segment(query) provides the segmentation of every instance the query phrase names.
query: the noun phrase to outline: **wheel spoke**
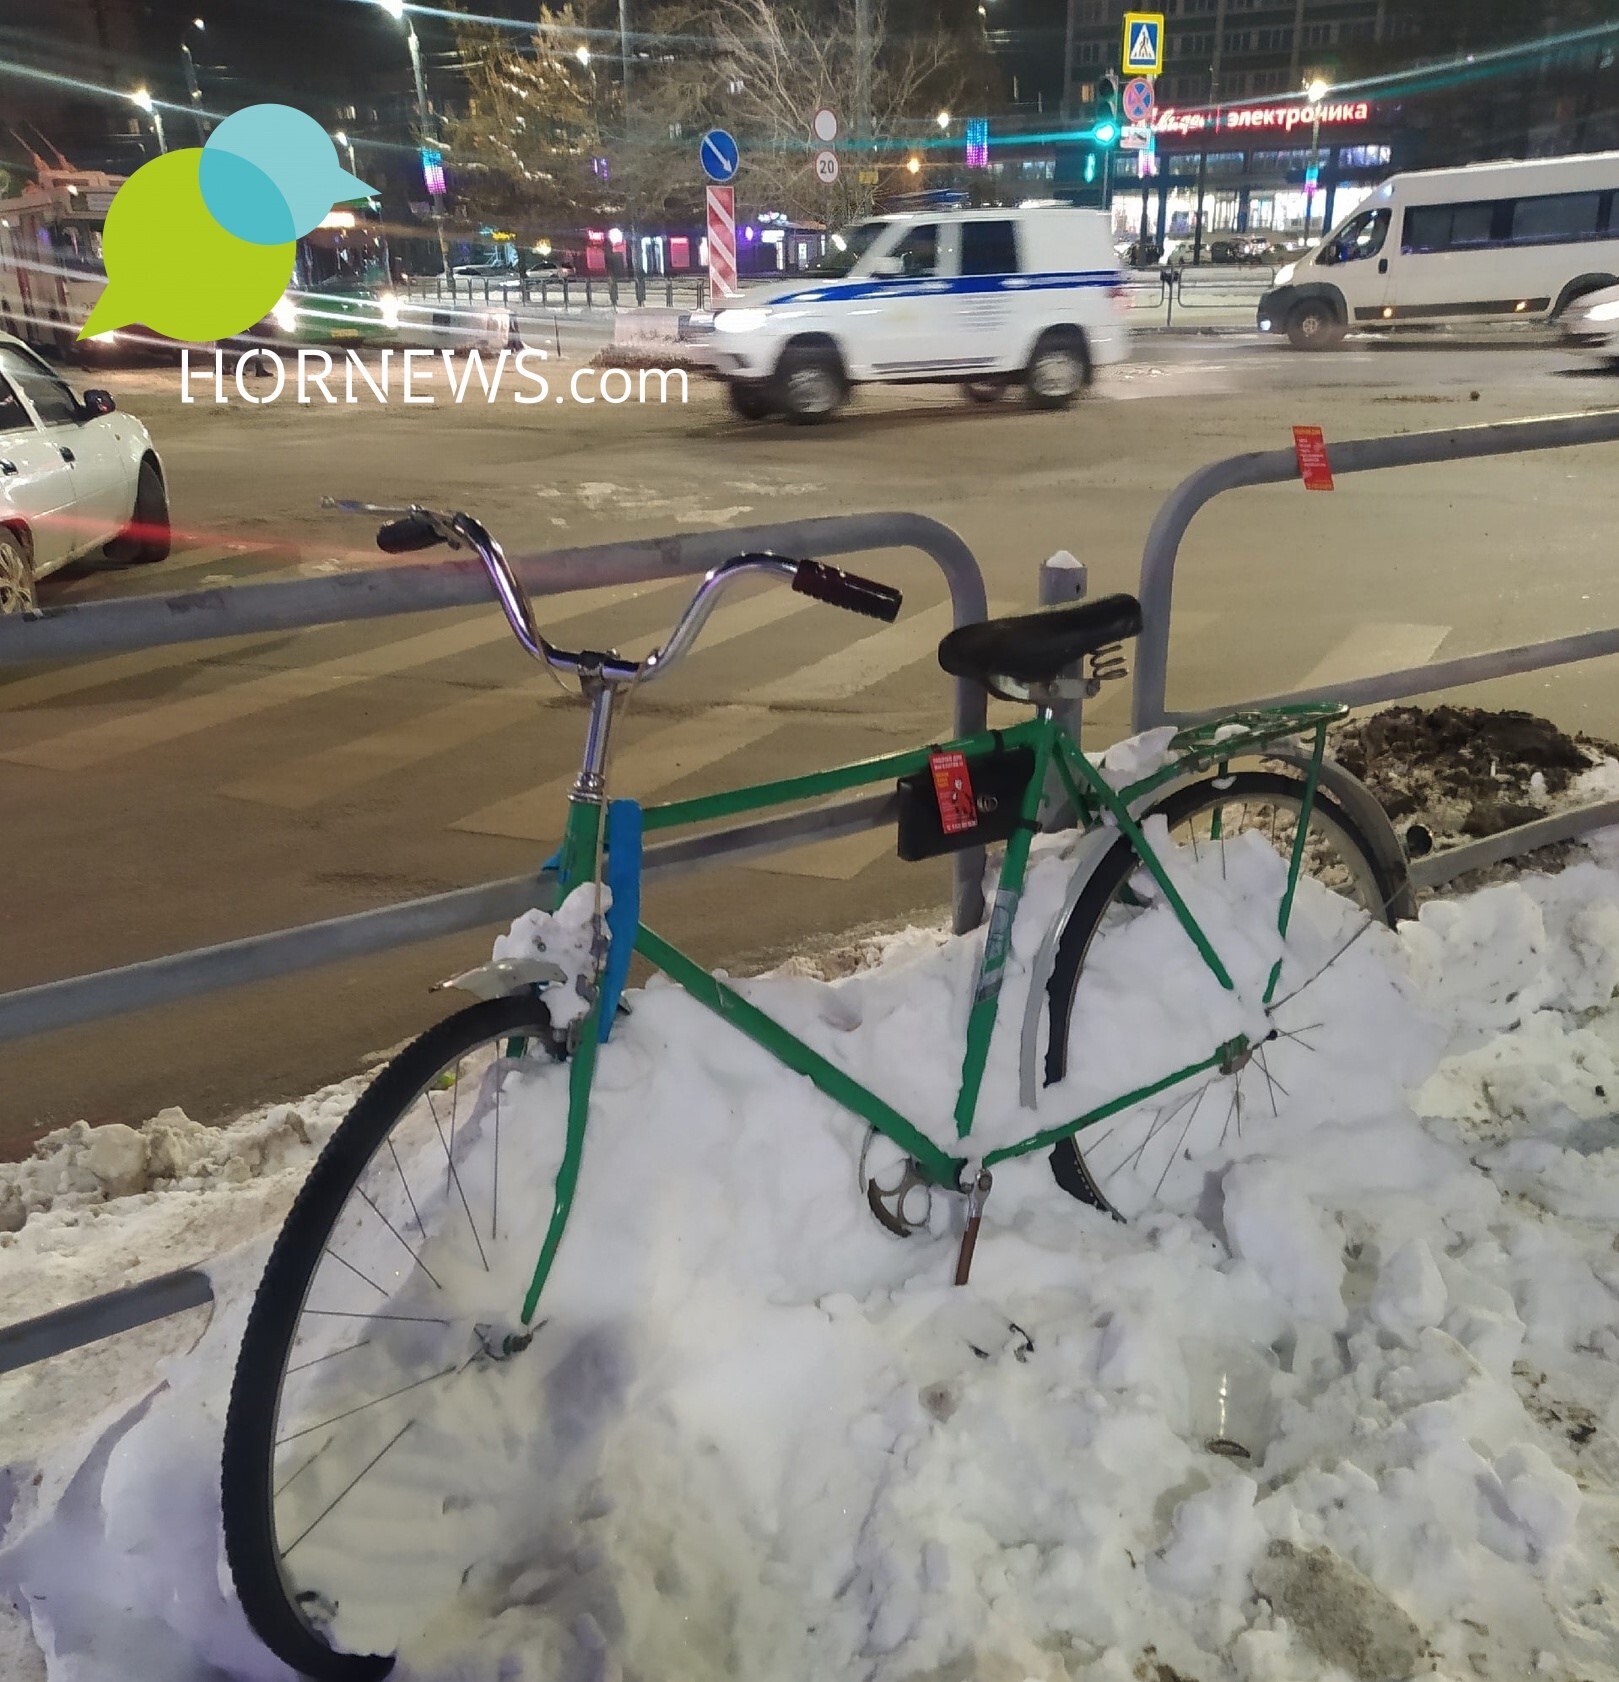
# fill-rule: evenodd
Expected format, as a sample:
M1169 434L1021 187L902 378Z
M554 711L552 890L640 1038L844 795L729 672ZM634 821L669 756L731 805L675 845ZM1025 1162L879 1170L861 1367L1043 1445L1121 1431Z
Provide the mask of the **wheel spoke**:
M280 1557L283 1561L336 1507L403 1437L416 1422L412 1419L406 1423L316 1517L311 1523L280 1552Z
M384 1224L410 1256L415 1264L438 1289L442 1290L442 1284L423 1259L420 1253L412 1249L410 1245L372 1198L361 1187L356 1187L359 1196Z
M446 1196L452 1186L457 1194L485 1272L490 1272L489 1263L466 1197L453 1157L453 1141L454 1115L452 1106L452 1132L450 1138L446 1138L437 1110L429 1093L428 1104L441 1144L445 1151L447 1167Z
M1154 1195L1158 1194L1168 1173L1178 1154L1184 1147L1185 1140L1195 1117L1203 1095L1209 1083L1205 1083L1198 1091L1193 1101L1185 1125L1173 1151L1169 1155L1154 1188Z
M317 1423L300 1429L278 1439L275 1444L277 1448L373 1408L452 1374L459 1369L453 1364L435 1373L409 1383L378 1397L356 1405Z

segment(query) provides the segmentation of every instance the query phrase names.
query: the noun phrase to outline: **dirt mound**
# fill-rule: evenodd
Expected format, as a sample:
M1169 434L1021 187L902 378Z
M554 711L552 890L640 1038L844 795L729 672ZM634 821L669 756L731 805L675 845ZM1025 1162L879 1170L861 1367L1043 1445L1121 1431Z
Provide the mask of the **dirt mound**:
M1400 706L1349 723L1333 737L1333 756L1369 786L1394 821L1418 818L1437 835L1484 837L1534 820L1583 772L1619 751L1608 743L1564 733L1547 720L1528 713L1443 705L1432 708Z

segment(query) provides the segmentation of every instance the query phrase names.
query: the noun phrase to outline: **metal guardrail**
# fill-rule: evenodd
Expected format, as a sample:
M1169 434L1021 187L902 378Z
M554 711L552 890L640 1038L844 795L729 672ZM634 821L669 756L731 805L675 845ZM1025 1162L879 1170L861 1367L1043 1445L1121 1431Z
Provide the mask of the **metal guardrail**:
M546 898L549 881L540 874L495 882L0 994L0 1042L437 938L513 917ZM492 605L482 567L473 562L439 562L315 579L86 604L0 620L0 664L90 655L446 607ZM518 574L535 595L603 585L654 581L697 573L738 552L772 550L811 558L898 547L920 550L947 578L955 624L975 623L988 615L982 575L972 552L952 530L920 515L893 513L838 516L512 558ZM893 815L880 799L866 797L783 817L766 818L647 850L648 869L656 873L877 827ZM974 848L955 857L955 924L960 931L982 919L983 850ZM985 728L987 698L980 685L956 680L953 729L964 736Z
M696 306L708 298L707 275L643 275L642 296L638 298L633 280L604 274L555 273L518 275L508 277L439 276L406 278L403 284L407 295L473 303L536 306L542 309L581 309L641 307L662 297L665 307L674 307L678 298Z
M137 1327L213 1302L211 1281L203 1270L189 1267L76 1303L0 1329L0 1375Z
M1182 481L1159 508L1144 545L1138 588L1145 623L1138 644L1132 702L1132 725L1137 732L1160 724L1196 722L1239 707L1270 707L1306 701L1333 700L1364 706L1619 653L1619 627L1578 634L1190 712L1171 710L1166 703L1173 588L1181 543L1196 513L1218 496L1233 489L1290 482L1299 479L1298 459L1292 449L1233 456L1206 466ZM1619 441L1619 409L1328 444L1328 459L1333 476ZM1420 859L1410 867L1413 885L1430 888L1463 873L1612 822L1619 813L1619 803L1603 801Z

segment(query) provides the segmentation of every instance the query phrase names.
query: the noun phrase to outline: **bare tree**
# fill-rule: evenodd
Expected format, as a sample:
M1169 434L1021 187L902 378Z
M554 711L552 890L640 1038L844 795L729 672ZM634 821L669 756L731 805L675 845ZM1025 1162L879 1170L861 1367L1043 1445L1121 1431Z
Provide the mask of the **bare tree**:
M872 3L863 40L869 75L873 143L869 148L839 143L840 173L836 184L822 185L814 175L810 119L820 105L839 111L848 136L861 40L856 24L856 0L838 0L831 8L783 5L770 0L714 0L708 12L721 91L744 140L745 188L750 198L835 225L869 211L881 183L904 165L906 141L934 111L955 101L973 74L970 49L960 36L938 27L900 36L889 35L882 5Z

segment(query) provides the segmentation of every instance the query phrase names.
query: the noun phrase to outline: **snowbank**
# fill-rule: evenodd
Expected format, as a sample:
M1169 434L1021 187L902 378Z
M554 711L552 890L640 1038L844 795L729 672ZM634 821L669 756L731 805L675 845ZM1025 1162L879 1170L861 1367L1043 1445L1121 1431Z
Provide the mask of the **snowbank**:
M880 1231L857 1196L860 1132L836 1109L666 984L647 990L606 1051L577 1211L547 1301L568 1347L540 1390L459 1422L465 1485L486 1505L520 1492L494 1544L458 1554L459 1519L436 1529L458 1596L406 1650L397 1673L411 1682L860 1677L876 1682L1336 1682L1422 1675L1601 1679L1618 1675L1619 1441L1619 1126L1619 870L1597 861L1427 906L1416 924L1359 941L1326 990L1332 1028L1279 1105L1120 1225L1062 1196L1039 1156L999 1169L969 1289L953 1290L954 1211L908 1242ZM0 1391L30 1425L0 1491L0 1576L29 1617L52 1682L283 1678L243 1626L222 1568L214 1477L234 1345L272 1224L342 1096L333 1092L280 1124L261 1116L239 1135L260 1162L232 1181L228 1148L197 1175L155 1174L168 1145L62 1134L9 1195L29 1219L0 1242L6 1315L238 1243L213 1266L220 1303L196 1347L168 1357L155 1388L110 1345L80 1376L110 1408L63 1439L24 1374ZM792 973L745 984L749 995L945 1134L956 1071L948 1031L965 1010L976 944L913 931L836 981ZM1206 1030L1214 1004L1179 985L1151 912L1099 945L1112 996L1089 1035L1101 1081ZM1036 873L1012 942L1009 1025L993 1050L989 1138L1015 1126L1017 995L1064 878L1055 849ZM407 1571L378 1537L377 1569Z

